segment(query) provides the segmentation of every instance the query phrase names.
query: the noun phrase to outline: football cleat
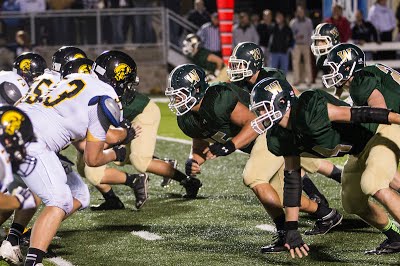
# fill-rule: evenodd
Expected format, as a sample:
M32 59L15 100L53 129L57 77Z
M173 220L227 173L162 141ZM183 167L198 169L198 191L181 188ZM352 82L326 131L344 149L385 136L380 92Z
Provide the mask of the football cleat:
M3 260L11 264L18 265L22 265L23 261L23 258L20 247L19 245L13 246L12 246L10 242L6 240L4 240L0 248L0 255Z
M327 215L321 219L318 219L315 224L313 229L309 230L305 232L305 235L323 235L327 233L333 228L340 224L343 218L343 214L342 216L336 209L332 209L332 211Z
M272 244L262 247L261 248L261 253L276 253L285 251L288 249L284 246L285 244L285 231L281 230L279 232L278 230L274 237L274 241Z
M113 197L104 201L104 202L98 205L93 205L89 208L93 211L113 210L118 210L126 208L125 207L121 200L117 197Z
M188 178L183 180L179 183L185 188L186 192L186 194L182 197L192 199L196 198L197 195L199 190L202 186L202 184L200 180L195 177L191 176L192 177L186 177Z
M138 210L144 205L148 198L148 184L149 178L148 174L144 173L145 174L135 174L135 178L131 187L133 189L134 193L136 199L135 206Z
M395 253L399 253L400 251L400 242L390 242L389 239L387 239L381 243L378 247L372 250L366 251L365 252L366 255L382 255Z
M178 162L177 160L173 159L164 158L163 161L167 162L169 164L175 169L177 168ZM163 180L160 185L162 186L160 187L168 187L172 180L171 178L167 177L163 177Z

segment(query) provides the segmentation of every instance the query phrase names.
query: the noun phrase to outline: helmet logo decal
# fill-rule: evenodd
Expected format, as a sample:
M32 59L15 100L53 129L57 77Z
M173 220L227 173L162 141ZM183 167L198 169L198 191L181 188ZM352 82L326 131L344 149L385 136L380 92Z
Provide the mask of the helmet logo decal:
M90 74L90 73L92 66L87 64L84 64L80 66L78 70L78 73Z
M265 90L270 92L274 94L277 94L283 91L283 90L278 80L277 80L273 82L268 85L264 88Z
M83 54L79 53L76 54L72 57L75 59L81 58L85 58L85 56Z
M133 71L132 70L127 64L123 63L119 64L114 70L115 75L115 79L118 81L124 80L128 74L129 74Z
M340 57L343 62L346 62L352 60L351 49L352 48L346 48L348 49L338 51L337 54Z
M252 50L251 49L250 54L253 56L254 60L260 60L261 58L261 52L259 48L256 48Z
M1 124L5 127L5 132L10 135L14 135L16 130L19 130L21 126L21 124L24 119L23 115L20 113L13 110L9 110L11 111L6 111L2 116L1 120Z
M190 71L184 78L193 84L194 83L200 82L200 78L196 70L194 69Z
M30 71L31 63L31 59L25 59L21 61L20 65L20 69L25 73L29 71Z
M335 39L338 38L339 38L339 32L337 28L335 27L331 29L330 32L334 37Z

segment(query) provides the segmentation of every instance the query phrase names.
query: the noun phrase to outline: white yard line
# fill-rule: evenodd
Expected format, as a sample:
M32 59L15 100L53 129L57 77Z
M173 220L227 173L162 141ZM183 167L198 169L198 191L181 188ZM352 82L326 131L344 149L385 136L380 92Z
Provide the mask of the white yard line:
M267 232L275 233L276 231L276 227L274 225L266 224L262 224L258 225L255 227L264 231L269 231Z
M167 103L169 102L169 98L167 97L151 97L150 99L155 102L163 103Z
M156 240L160 240L163 239L160 235L146 231L132 231L131 234L139 237L146 240L152 241Z
M58 266L72 266L74 265L70 262L60 257L56 257L52 258L49 258L45 259L57 265Z

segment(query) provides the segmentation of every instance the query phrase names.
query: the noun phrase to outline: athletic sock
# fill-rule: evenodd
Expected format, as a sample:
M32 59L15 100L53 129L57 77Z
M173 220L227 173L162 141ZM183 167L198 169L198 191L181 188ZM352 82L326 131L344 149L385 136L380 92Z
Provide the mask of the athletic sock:
M308 176L306 173L302 178L303 187L303 191L310 197L314 195L316 195L321 198L325 197L323 195L318 189L312 181Z
M339 183L341 183L341 178L342 170L338 168L337 168L334 164L333 169L330 175L329 174L329 178L333 179L334 180Z
M386 235L390 242L400 242L400 231L398 227L394 224L392 220L389 219L389 221L387 225L382 229L382 233Z
M281 231L284 230L285 220L285 214L282 214L280 215L274 219L273 220L274 224L275 222L276 229L277 231Z
M28 251L27 256L26 254L25 266L33 266L42 262L43 260L44 255L45 257L46 252L35 248L29 248Z
M107 192L101 194L103 195L103 196L106 201L109 200L110 200L117 197L112 188Z
M172 179L178 181L176 182L181 182L181 181L186 179L188 177L185 174L180 171L176 169L175 170L174 174L172 178Z
M127 186L131 187L132 189L134 181L139 174L134 174L130 175L126 173L126 180L124 184Z
M326 216L332 212L332 209L323 204L320 204L319 202L318 207L315 213L314 214L318 219L322 219Z
M7 236L6 240L10 242L12 246L14 246L19 245L19 241L22 235L25 228L23 225L16 223L12 223L9 233Z

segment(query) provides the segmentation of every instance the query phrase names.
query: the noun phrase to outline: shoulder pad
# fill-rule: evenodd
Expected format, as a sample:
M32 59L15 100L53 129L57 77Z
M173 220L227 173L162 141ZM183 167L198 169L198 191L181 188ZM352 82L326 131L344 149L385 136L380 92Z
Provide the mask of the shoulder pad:
M93 98L89 101L89 105L93 105L98 104L98 111L102 113L114 127L119 127L120 125L121 111L120 107L116 101L110 97L105 95L101 95L103 96L97 96Z
M21 92L15 84L8 82L4 82L0 84L0 103L3 104L14 105L22 96Z

